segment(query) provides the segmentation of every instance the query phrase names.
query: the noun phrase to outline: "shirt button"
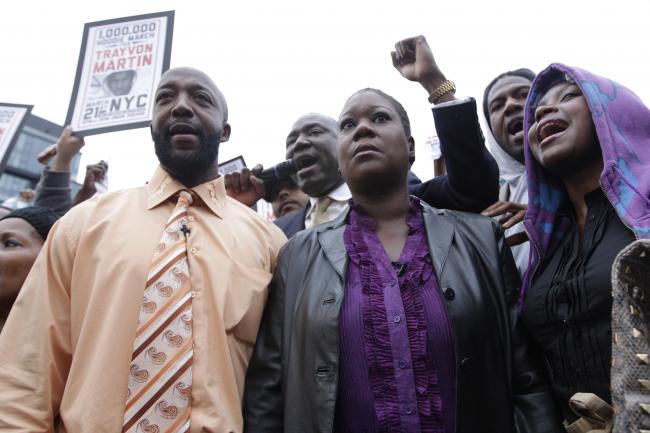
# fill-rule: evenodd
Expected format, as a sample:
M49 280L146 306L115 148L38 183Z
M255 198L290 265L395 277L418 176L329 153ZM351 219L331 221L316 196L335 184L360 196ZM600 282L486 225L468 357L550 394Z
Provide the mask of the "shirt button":
M448 300L453 300L455 297L455 293L453 289L451 288L446 288L444 291L444 297Z
M410 406L406 406L405 411L405 412L407 415L411 415L413 412L413 408Z
M402 318L398 315L394 315L393 317L393 321L396 323L399 323L401 319Z
M190 250L191 254L196 255L197 253L197 248L193 247Z
M461 371L465 371L469 370L470 364L470 359L467 357L466 357L462 359L460 363L460 369Z
M190 215L188 218L188 221L192 222L195 221L195 217Z
M406 362L403 360L399 360L399 367L402 369L406 368Z

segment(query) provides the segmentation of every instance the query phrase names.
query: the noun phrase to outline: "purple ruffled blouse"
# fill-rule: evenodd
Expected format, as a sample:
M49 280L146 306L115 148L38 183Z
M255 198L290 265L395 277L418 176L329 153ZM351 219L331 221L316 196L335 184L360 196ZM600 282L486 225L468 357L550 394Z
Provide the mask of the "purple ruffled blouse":
M338 433L388 432L403 433L450 433L454 431L455 413L455 371L453 342L450 325L430 256L421 208L417 199L411 199L407 220L409 233L399 261L391 263L376 233L376 222L357 205L352 203L343 240L349 257L345 293L340 316L340 344L339 383L337 396L334 431Z

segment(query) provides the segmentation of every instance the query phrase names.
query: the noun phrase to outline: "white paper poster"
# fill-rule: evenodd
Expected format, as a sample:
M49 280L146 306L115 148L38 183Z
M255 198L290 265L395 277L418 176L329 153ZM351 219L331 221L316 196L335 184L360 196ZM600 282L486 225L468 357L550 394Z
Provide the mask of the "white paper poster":
M174 12L170 11L85 24L79 62L66 123L72 125L72 130L82 136L147 126L151 120L155 92L161 76L169 67L170 59Z
M0 165L3 169L9 152L13 146L18 134L22 128L22 126L27 116L31 110L32 106L26 105L0 103Z

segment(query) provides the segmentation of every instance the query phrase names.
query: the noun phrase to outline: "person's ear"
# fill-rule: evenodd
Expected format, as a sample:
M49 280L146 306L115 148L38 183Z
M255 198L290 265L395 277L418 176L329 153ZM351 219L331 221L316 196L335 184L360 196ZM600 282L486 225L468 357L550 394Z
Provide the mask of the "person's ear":
M220 142L227 142L229 139L231 132L231 126L227 123L225 123L222 130L222 133Z
M413 137L412 136L408 138L409 148L409 166L413 164L415 160L415 142Z

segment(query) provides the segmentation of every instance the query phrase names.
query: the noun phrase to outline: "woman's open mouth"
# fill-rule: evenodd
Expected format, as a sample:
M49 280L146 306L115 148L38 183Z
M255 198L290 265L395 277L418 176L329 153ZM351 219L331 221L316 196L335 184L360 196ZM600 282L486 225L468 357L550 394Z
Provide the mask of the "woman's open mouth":
M547 144L556 138L564 132L569 126L567 122L563 120L559 119L550 119L541 123L537 128L537 140L540 146L541 147Z

